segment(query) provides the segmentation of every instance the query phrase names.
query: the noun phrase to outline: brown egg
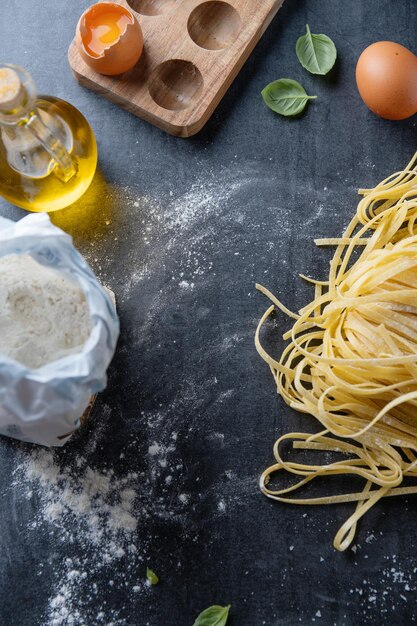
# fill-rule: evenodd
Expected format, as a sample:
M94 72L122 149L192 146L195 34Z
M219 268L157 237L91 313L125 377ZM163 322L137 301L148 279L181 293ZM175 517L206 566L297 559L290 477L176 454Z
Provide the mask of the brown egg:
M91 68L99 73L109 75L116 75L127 71L133 67L140 58L143 48L143 38L141 29L135 16L126 8L113 2L101 2L90 7L82 14L76 29L76 42L77 48L82 58Z
M358 60L356 70L356 81L359 92L366 105L375 113L384 119L397 120L408 118L417 112L417 57L410 51L402 45L387 41L380 41L371 45L364 50Z

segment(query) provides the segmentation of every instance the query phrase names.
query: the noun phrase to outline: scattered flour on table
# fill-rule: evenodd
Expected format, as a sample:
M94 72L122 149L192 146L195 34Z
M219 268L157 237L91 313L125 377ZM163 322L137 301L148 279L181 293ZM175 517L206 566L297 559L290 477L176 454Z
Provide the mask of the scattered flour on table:
M224 177L220 176L217 180L212 180L208 179L203 182L198 182L192 185L189 191L175 199L168 207L164 219L166 222L180 231L189 229L193 224L214 216L218 217L227 210L227 203L232 196L244 188L250 185L251 179L246 176L240 175L232 175L229 171Z
M140 218L140 228L138 234L142 245L133 249L129 258L125 258L128 272L120 293L121 301L129 297L131 290L143 281L152 279L154 272L172 265L172 258L176 258L180 264L172 278L173 284L184 293L191 292L196 288L196 280L202 280L214 271L212 256L213 238L219 228L226 225L245 221L242 212L231 199L251 184L252 179L244 172L225 172L213 178L208 175L205 180L195 182L185 193L164 199L139 197L135 199L129 196L127 200L127 207L130 212L137 213Z
M416 576L417 572L417 566L410 567L410 563L405 563L402 567L396 554L390 554L383 557L384 565L378 569L378 579L375 583L374 576L366 576L366 569L362 583L350 588L349 592L355 599L356 604L367 610L377 607L383 623L385 616L389 615L396 607L400 608L408 603L412 604L417 590ZM362 553L362 559L367 559L368 555L363 552L376 537L372 532L365 540L368 546L362 546L358 544L352 547L352 552L356 555ZM364 619L364 624L369 620ZM359 565L355 561L353 565ZM378 533L382 536L382 532Z
M163 413L154 416L142 415L143 423L148 425L149 443L138 472L112 469L104 460L98 469L91 464L92 454L96 458L102 442L107 439L111 410L105 406L92 436L85 442L82 452L74 458L71 448L62 450L42 449L25 449L15 470L12 488L26 501L29 514L28 531L49 538L50 550L38 565L37 576L46 576L49 598L45 597L46 611L42 622L43 626L127 626L123 613L131 612L135 601L152 593L145 576L154 538L151 530L155 524L163 524L167 532L173 532L180 527L183 534L190 536L193 530L187 516L192 505L189 494L181 490L183 467L176 446L178 432L167 426ZM130 446L137 450L139 445L135 438L130 438L120 456L122 467ZM114 594L107 594L108 587L114 588ZM158 569L152 558L151 565ZM132 467L131 459L126 466Z
M115 580L109 580L110 587L116 584L126 585L128 581L127 575L143 561L136 531L138 523L134 509L137 493L138 475L133 471L118 479L112 470L97 471L91 468L83 456L78 457L71 465L58 464L53 451L41 449L32 453L16 470L16 485L24 485L26 498L36 502L36 514L30 526L33 531L47 524L54 529L55 541L62 546L62 553L67 554L65 547L76 544L76 548L66 558L54 565L55 589L49 598L46 625L51 626L86 626L104 624L119 624L116 611L109 611L105 599L94 603L94 597L98 597L99 591L96 580L99 573L110 576L120 560L125 559L126 576L120 580L120 573L114 573ZM91 620L91 608L99 605L101 610ZM136 591L145 590L145 585L135 579ZM45 569L45 565L40 563L38 575ZM81 594L87 589L87 598Z

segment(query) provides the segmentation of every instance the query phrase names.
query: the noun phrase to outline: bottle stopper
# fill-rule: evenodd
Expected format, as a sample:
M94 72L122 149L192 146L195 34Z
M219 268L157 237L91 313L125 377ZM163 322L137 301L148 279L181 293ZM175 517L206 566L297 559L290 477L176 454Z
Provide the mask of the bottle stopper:
M21 106L24 99L25 91L18 73L14 69L7 67L0 67L0 109L5 112L7 111L11 111Z

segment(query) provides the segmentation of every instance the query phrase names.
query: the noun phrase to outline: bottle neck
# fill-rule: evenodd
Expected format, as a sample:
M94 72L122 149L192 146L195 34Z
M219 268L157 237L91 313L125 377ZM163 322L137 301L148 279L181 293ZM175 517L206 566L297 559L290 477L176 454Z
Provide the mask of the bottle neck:
M36 96L36 90L35 85L30 75L21 68L9 65L0 66L0 125L13 126L22 123L29 118L32 110L35 106Z

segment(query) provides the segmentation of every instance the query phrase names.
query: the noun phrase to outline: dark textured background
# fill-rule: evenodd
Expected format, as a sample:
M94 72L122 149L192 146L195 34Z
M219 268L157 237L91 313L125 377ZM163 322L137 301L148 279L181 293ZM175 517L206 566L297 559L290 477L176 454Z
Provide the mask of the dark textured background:
M355 550L340 555L332 549L332 538L352 507L302 509L270 502L258 492L258 476L272 459L272 442L282 431L315 428L309 419L289 410L276 396L270 373L253 348L254 325L268 303L253 289L256 279L272 289L292 310L302 305L310 291L297 281L299 271L320 277L326 270L329 252L314 249L313 237L340 234L355 209L357 187L370 185L406 164L416 148L416 119L393 124L373 116L360 101L354 82L355 61L363 48L377 39L392 39L416 51L417 4L411 0L287 0L205 129L189 141L170 137L78 86L73 80L65 56L78 16L88 3L62 0L3 0L0 17L0 57L25 66L33 75L41 92L57 95L77 105L91 123L98 139L101 175L81 203L55 216L53 221L69 231L102 280L116 292L123 333L109 375L109 389L98 398L91 421L64 449L55 451L55 463L71 466L81 453L95 470L113 468L117 477L129 472L143 473L143 483L136 484L138 529L133 539L144 558L159 573L162 583L150 592L133 594L128 589L143 577L143 565L128 569L128 555L119 561L111 575L124 582L110 587L108 571L97 574L92 560L90 579L98 585L94 595L80 584L79 601L83 617L74 623L167 626L190 626L198 612L212 603L232 603L231 626L316 624L355 626L359 624L409 624L417 620L415 600L416 501L400 499L379 503L360 524ZM33 528L41 496L26 497L14 472L34 448L3 439L0 443L0 623L9 626L49 625L48 602L56 591L56 572L64 557L82 550L76 538L71 546L61 540L64 528L43 523ZM274 115L263 104L259 93L266 83L283 76L300 80L308 92L319 96L300 119L289 121ZM314 31L331 35L339 51L337 66L330 77L312 77L299 66L294 51L296 38L304 32L306 21ZM173 431L179 435L168 460L173 482L167 487L162 469L156 471L147 449L154 441L169 447ZM17 220L25 213L0 200L0 214ZM177 499L183 492L190 497L186 505Z

